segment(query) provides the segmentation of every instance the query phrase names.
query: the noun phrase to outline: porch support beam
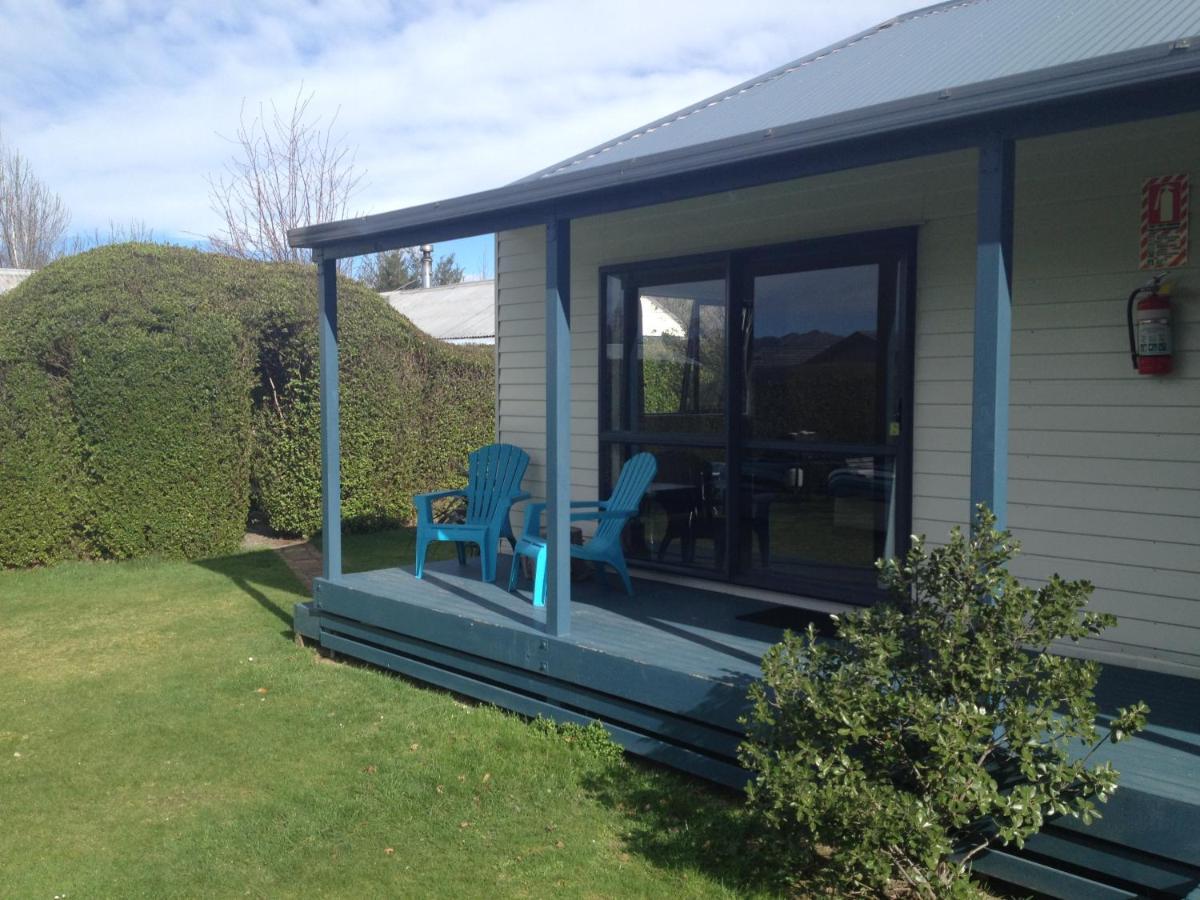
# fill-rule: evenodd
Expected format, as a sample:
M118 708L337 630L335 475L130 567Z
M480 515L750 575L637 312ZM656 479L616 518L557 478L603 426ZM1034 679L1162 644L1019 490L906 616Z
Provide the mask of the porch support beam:
M545 313L546 341L545 361L546 373L546 502L547 553L546 570L546 628L549 633L561 636L570 632L570 509L571 487L570 426L570 369L571 347L570 322L570 219L551 218L546 222Z
M1007 500L1013 220L1015 156L1014 141L996 134L979 146L976 286L974 321L974 348L970 482L972 517L976 503L986 503L997 517L997 527L1006 528Z
M317 262L318 288L319 376L323 575L326 580L338 580L342 574L340 483L340 435L338 357L337 272L336 259L323 257L318 251L313 254Z

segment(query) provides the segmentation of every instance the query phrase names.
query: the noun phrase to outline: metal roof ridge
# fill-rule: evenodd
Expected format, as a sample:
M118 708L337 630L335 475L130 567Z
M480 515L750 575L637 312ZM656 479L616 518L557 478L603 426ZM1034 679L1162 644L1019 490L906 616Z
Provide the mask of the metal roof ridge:
M982 3L989 0L945 0L943 2L920 8L896 16L809 54L805 55L658 119L522 178L512 183L517 184L554 176L640 137L714 107L746 92L778 80L791 73L864 41L887 29L936 14Z

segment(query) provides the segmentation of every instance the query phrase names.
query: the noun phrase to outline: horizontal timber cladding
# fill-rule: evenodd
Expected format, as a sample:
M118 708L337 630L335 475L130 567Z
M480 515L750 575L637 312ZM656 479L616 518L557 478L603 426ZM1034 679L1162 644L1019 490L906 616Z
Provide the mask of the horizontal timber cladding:
M1173 270L1176 370L1170 377L1138 377L1129 364L1124 322L1125 297L1148 277L1137 269L1141 183L1149 176L1187 171L1200 180L1200 115L1188 114L1134 126L1117 126L1020 142L1017 146L1009 522L1026 550L1014 569L1039 584L1055 572L1096 583L1095 608L1117 614L1122 624L1086 647L1101 658L1200 674L1200 267L1194 238L1189 267ZM582 500L597 492L598 270L600 266L918 224L913 529L936 543L968 518L975 239L975 153L959 152L854 170L578 220L573 224L572 313L573 494ZM543 229L533 228L498 235L497 430L502 439L529 446L534 462L526 483L540 496L544 393L542 360Z

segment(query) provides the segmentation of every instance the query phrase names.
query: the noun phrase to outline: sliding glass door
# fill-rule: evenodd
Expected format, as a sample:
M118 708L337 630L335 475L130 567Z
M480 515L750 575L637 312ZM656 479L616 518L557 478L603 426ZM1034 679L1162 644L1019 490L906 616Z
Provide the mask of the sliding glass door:
M890 232L733 253L697 260L609 270L604 273L605 312L603 342L602 479L611 485L624 459L638 450L651 450L659 461L658 476L626 538L628 555L647 564L786 591L868 602L878 596L873 560L900 551L908 528L910 487L905 411L911 376L911 341L907 298L913 251L912 232Z

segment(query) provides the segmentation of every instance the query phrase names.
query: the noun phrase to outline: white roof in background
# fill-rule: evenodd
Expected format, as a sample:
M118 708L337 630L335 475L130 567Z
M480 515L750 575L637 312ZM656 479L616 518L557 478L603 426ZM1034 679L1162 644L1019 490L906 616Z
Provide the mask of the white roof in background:
M16 286L26 278L33 274L34 270L28 269L4 268L0 268L0 294Z
M421 330L438 339L456 343L495 343L495 287L493 279L486 279L424 289L397 290L381 294L391 306L406 317Z

